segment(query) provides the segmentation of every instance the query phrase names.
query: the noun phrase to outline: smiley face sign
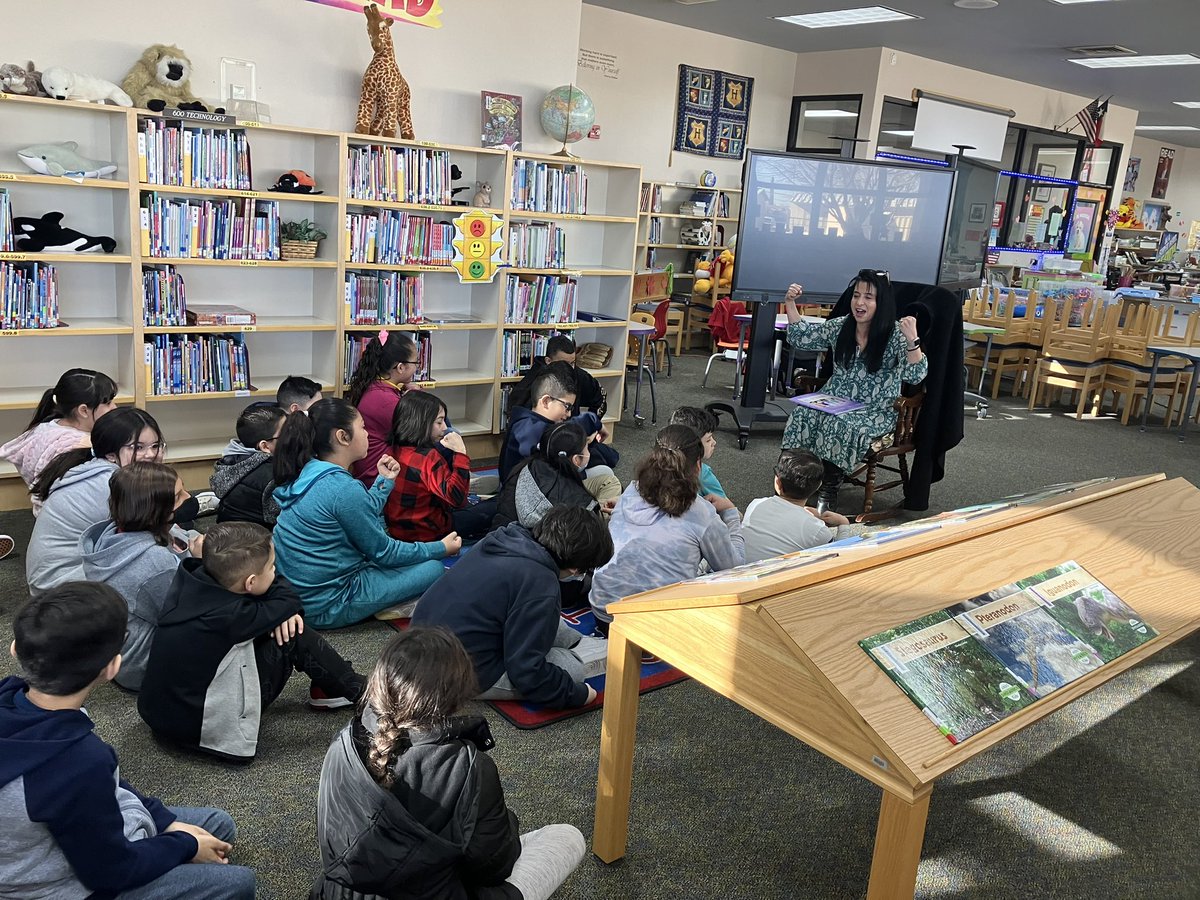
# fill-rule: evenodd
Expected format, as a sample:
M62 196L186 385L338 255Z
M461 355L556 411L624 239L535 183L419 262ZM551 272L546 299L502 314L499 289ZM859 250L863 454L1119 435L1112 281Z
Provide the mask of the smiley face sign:
M455 219L456 236L453 242L455 253L452 265L459 273L460 283L483 283L492 281L502 260L504 244L501 234L503 221L494 214L480 210L472 210Z

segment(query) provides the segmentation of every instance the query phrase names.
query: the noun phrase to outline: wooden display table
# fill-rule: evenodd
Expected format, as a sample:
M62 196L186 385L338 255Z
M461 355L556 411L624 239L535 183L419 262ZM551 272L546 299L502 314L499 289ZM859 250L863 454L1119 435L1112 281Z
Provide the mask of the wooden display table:
M609 607L615 617L610 630L593 852L606 863L623 857L626 845L642 648L883 788L868 894L870 900L913 897L932 787L937 778L1200 628L1200 490L1184 480L1155 475L1095 484L1033 504L1012 507L870 548L846 548L810 566L749 581L676 585L631 597ZM857 644L859 640L1068 560L1074 560L1135 609L1160 635L957 745L951 744Z

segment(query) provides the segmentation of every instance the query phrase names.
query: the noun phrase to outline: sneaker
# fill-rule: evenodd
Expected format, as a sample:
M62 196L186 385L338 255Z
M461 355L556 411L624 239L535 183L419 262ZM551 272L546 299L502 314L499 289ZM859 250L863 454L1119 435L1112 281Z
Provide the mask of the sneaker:
M331 710L349 707L353 705L352 701L344 696L340 697L330 697L323 691L314 685L310 685L310 695L309 704L310 708L320 710Z
M199 516L204 516L213 514L217 511L220 501L213 491L197 491L193 495L199 504Z
M15 546L15 542L12 537L4 534L0 534L0 560L6 557L11 553Z
M646 665L651 665L663 662L660 658L649 652L643 650L641 654L641 664Z

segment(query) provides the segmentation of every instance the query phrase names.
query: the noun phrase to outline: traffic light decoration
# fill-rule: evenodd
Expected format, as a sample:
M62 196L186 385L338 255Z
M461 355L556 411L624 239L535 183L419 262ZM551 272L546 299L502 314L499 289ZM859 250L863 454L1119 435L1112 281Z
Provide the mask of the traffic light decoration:
M501 233L504 221L496 215L480 210L472 210L452 220L456 230L453 246L455 252L452 264L459 274L461 283L485 283L493 281L497 270L501 263L504 243Z

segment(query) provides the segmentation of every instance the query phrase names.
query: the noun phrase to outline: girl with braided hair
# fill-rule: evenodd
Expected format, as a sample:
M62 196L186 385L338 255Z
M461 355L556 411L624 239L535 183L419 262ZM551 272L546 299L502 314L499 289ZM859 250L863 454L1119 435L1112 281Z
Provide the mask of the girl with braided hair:
M318 834L323 868L310 896L319 900L354 900L385 896L394 900L492 898L511 900L546 900L581 861L586 849L582 835L573 825L551 825L521 836L516 816L507 808L496 765L485 751L495 745L485 718L454 714L479 692L472 662L459 640L446 629L413 627L392 637L369 679L358 716L334 739L321 770L318 798Z
M704 452L702 437L687 425L673 424L658 431L653 449L636 464L635 479L620 496L609 524L615 550L612 560L595 572L589 597L600 631L606 634L611 617L607 612L608 604L626 596L696 577L702 560L714 572L745 563L741 516L730 499L716 494L698 495Z

